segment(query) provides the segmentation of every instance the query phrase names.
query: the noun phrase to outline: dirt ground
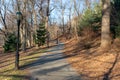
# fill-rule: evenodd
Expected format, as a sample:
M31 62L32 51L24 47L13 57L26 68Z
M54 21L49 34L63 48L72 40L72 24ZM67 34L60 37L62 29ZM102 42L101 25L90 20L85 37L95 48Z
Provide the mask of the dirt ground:
M3 52L3 48L1 46L0 49L0 54Z
M113 46L112 47L109 51L106 52L100 51L99 45L100 47L100 38L96 38L98 39L91 41L90 48L86 49L84 43L85 45L85 41L84 39L80 39L78 42L76 39L72 39L67 42L65 48L65 53L68 57L68 60L71 64L81 76L82 76L83 80L120 80L120 56L119 47L117 45ZM118 42L115 43L119 44Z

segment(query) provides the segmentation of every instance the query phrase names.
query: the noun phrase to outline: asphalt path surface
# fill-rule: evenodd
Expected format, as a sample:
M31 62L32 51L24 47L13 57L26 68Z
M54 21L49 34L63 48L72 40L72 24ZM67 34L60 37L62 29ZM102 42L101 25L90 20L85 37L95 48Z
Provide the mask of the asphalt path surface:
M66 58L63 53L64 43L63 45L62 43L58 45L48 49L45 53L42 53L42 54L39 60L38 60L33 64L31 66L29 70L30 70L30 74L31 78L30 80L81 80L80 77L80 76L71 66L67 61Z

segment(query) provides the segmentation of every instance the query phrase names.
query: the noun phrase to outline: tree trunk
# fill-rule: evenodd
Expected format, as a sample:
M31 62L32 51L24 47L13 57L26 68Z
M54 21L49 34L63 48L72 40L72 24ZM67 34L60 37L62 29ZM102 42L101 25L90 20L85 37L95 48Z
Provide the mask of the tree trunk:
M49 17L49 13L50 15L49 10L50 0L47 1L47 2L46 15L45 25L45 29L48 31L48 25ZM47 47L49 47L49 39L50 35L49 37L49 32L48 32L47 37Z
M46 16L45 27L45 29L48 29L48 16Z
M23 40L22 47L23 51L26 51L26 42L27 34L26 36L27 30L27 22L26 18L27 14L26 12L28 12L26 10L27 6L26 8L27 2L26 0L24 1L24 5L25 9L24 8L25 15L25 19L24 20L25 24L24 22L23 33Z
M23 28L23 41L22 48L24 52L26 49L26 19L25 22L25 26Z
M102 28L101 31L102 29L101 34L101 48L106 50L110 48L111 43L110 30L110 0L102 0L103 5L102 3L103 6L103 10L102 23Z
M34 32L35 36L37 34L36 29L37 31L37 16L36 12L34 8L34 5L32 5L33 17L34 17L33 20ZM34 41L34 45L37 46L37 45Z
M49 8L50 0L47 1L47 2L46 15L45 25L45 29L48 29L48 25L49 15Z
M30 35L31 47L35 44L32 43L34 43L33 36L33 25L32 21L33 13L31 11L31 35Z

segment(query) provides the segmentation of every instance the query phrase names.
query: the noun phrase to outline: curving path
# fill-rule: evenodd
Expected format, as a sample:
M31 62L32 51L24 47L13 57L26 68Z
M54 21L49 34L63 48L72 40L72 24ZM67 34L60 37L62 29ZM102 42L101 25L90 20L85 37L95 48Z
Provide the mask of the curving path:
M64 46L64 44L60 44L58 45L53 47L49 49L48 49L46 53L42 53L42 55L39 60L30 67L30 76L32 77L31 80L81 80L80 77L80 75L75 72L75 71L70 65L65 58L63 54L62 50Z

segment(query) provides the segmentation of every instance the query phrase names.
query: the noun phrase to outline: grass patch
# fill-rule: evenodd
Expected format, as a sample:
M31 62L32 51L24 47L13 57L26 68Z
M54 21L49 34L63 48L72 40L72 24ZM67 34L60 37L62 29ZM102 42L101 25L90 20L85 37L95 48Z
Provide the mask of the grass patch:
M15 58L15 54L14 53L12 54L7 54L3 56L0 60L0 80L29 80L29 79L28 75L27 77L28 71L23 69L24 70L14 70L15 62L14 64ZM23 66L27 64L31 63L36 60L39 59L39 58L41 54L41 53L45 52L45 48L44 51L42 48L41 50L37 49L31 49L25 52L20 52L20 64L18 65Z

